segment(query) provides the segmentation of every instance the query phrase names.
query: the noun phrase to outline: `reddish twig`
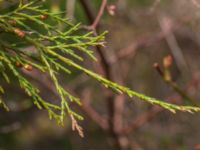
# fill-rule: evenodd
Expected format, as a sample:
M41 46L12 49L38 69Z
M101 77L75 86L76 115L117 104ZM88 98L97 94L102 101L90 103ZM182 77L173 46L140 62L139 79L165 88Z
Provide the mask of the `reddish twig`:
M97 35L97 29L99 25L100 20L103 14L107 4L107 0L102 0L102 2L98 13L95 18L94 13L94 9L93 11L91 4L90 6L90 2L87 1L89 0L80 0L80 2L82 6L83 7L86 14L89 20L89 22L91 25L83 27L86 28L84 29L90 30L94 32L94 35Z
M99 24L101 18L103 14L107 4L107 0L102 0L101 6L97 15L95 19L92 24L93 25L91 25L87 28L90 30L96 31L96 29Z

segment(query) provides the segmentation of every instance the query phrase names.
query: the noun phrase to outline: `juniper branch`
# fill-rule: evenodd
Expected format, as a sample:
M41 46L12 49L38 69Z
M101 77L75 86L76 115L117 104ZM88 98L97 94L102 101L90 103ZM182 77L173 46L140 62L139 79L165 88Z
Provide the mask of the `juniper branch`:
M106 87L111 89L121 94L125 94L131 97L136 97L143 101L147 102L151 104L160 106L174 113L177 111L195 112L200 111L200 107L188 106L180 106L147 96L108 80L79 64L79 62L84 61L84 58L79 53L85 54L93 60L97 60L93 52L90 48L92 46L103 45L106 32L105 32L95 38L91 32L85 34L77 33L80 29L80 24L74 25L66 19L61 18L59 14L52 13L45 9L42 9L41 5L35 1L24 4L21 0L19 7L8 13L0 15L0 31L4 33L8 36L13 36L18 40L14 41L6 41L0 36L0 73L8 83L11 83L9 77L6 73L7 70L10 70L12 74L18 81L20 87L24 89L27 94L33 99L33 103L40 109L46 109L50 118L56 119L58 123L63 124L65 116L68 114L74 123L78 123L74 119L82 120L83 117L70 108L70 103L74 102L80 105L81 103L79 99L75 97L65 90L59 82L57 75L61 70L68 74L72 73L71 67L88 75L98 81ZM30 71L33 69L47 73L50 77L60 97L60 103L56 105L41 98L38 88L32 85L30 81L26 79L21 71L19 66L20 66ZM36 29L31 26L29 22L34 22L41 29ZM30 46L36 48L32 53L24 48ZM68 27L64 30L58 28L59 24ZM0 99L0 104L7 108L4 102ZM4 88L0 87L1 94L3 94ZM77 62L73 61L72 57L76 59ZM75 129L79 130L78 124Z

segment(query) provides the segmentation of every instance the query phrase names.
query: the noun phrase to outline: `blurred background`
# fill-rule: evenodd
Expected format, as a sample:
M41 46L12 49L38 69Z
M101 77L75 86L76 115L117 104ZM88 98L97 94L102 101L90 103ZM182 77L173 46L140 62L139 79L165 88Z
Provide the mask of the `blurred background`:
M66 88L82 99L83 103L82 108L76 106L72 106L75 110L79 112L84 116L85 120L80 123L84 130L85 137L81 138L77 133L72 131L71 126L71 121L67 118L63 127L58 126L55 121L50 121L46 112L38 109L33 105L31 99L17 86L6 86L8 92L3 96L12 112L6 112L1 109L0 118L0 150L111 150L124 149L139 150L187 150L191 149L200 150L200 113L191 114L179 112L175 115L158 107L152 106L140 101L136 98L129 98L125 96L117 95L110 91L105 89L95 81L75 70L72 76L65 75L60 76L60 80ZM107 78L142 93L154 97L171 102L185 105L200 104L199 100L200 96L200 28L199 24L200 14L200 0L117 0L108 0L97 28L97 34L108 30L105 47L101 48L93 48L99 61L94 63L87 58L83 65L103 75ZM102 0L47 0L44 4L46 8L53 12L65 12L62 17L68 17L72 22L77 23L81 22L83 29L79 32L88 32L87 26L91 25L95 19L102 4ZM35 70L27 73L33 83L40 87L42 96L48 99L55 99L56 95L44 83L52 84L42 76ZM9 2L5 5L1 0L0 9L8 11L14 2ZM170 79L169 81L161 74L167 72Z

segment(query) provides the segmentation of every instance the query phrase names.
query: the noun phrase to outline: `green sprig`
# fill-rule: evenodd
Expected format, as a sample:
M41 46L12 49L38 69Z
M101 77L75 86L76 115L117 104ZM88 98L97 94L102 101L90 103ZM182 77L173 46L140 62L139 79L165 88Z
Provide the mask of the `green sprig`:
M74 25L67 20L62 18L58 15L50 12L37 6L37 1L32 2L25 4L21 0L19 6L16 10L0 16L0 30L6 34L10 35L11 34L15 36L18 40L24 42L6 41L1 38L0 41L0 73L8 83L11 83L9 77L6 73L7 70L10 70L12 74L18 81L20 87L33 99L33 103L40 109L46 109L50 119L55 118L59 124L63 124L64 118L67 114L73 118L76 118L82 121L82 116L78 114L70 108L70 103L73 102L81 106L80 100L62 87L58 80L57 75L60 69L69 75L73 71L68 68L73 68L86 74L98 81L106 87L114 90L121 94L125 94L131 97L136 97L145 102L162 107L174 113L178 111L190 112L191 113L200 111L200 107L188 106L180 106L172 104L147 96L108 80L88 69L78 64L79 61L84 61L84 59L79 53L85 54L93 60L97 60L93 52L90 48L92 46L103 45L106 32L105 32L98 36L94 37L91 32L84 34L77 34L80 28L80 24ZM28 64L39 71L47 73L50 77L60 98L60 104L55 104L51 103L41 98L38 88L32 85L31 82L26 79L21 71L16 65L17 62L23 66ZM45 15L58 24L69 27L66 31L56 28L55 22L53 25L47 21L40 18L41 15ZM31 27L29 22L33 22L45 31L41 33L39 29L35 29ZM34 51L31 52L22 48L21 44L30 47L30 46L34 47ZM4 108L8 109L3 100L0 99L0 103ZM4 91L0 86L0 93L3 95ZM9 23L9 20L14 20L15 24ZM78 62L73 61L71 57L75 58Z

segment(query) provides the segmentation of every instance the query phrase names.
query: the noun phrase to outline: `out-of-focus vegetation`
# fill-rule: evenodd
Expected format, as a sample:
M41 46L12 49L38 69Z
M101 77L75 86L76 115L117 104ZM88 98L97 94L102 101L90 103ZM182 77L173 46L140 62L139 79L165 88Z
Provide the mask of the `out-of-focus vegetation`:
M107 3L116 5L116 14L112 16L105 12L101 22L100 31L108 30L107 43L104 51L108 60L112 67L113 80L116 82L119 74L124 80L123 84L133 89L154 97L158 97L162 99L168 100L168 97L177 93L170 84L164 82L162 78L152 66L156 62L162 64L163 58L167 55L173 56L173 62L171 70L172 78L180 88L184 90L188 84L187 96L192 97L197 105L199 104L199 72L200 66L198 61L200 56L199 33L199 18L200 10L192 1L184 0L179 1L173 0L172 1L162 0L155 5L154 1L144 0L125 0L111 1ZM81 111L85 119L82 123L86 137L82 139L76 134L71 131L71 123L67 119L64 127L57 126L54 121L50 121L45 112L36 109L33 105L30 98L25 95L23 91L14 86L8 86L5 90L10 91L3 96L12 111L8 113L2 110L0 116L0 149L10 150L14 149L19 150L27 149L34 150L46 149L50 150L58 149L77 150L81 149L108 150L116 149L113 138L109 133L104 131L88 117L85 111ZM173 149L193 149L198 146L200 137L199 127L198 126L200 121L198 113L193 115L185 113L180 113L173 115L168 112L163 111L151 121L146 123L128 134L127 138L121 139L125 144L129 143L129 149L164 149L168 150ZM106 116L108 111L102 88L89 78L77 72L72 77L61 76L59 80L69 89L74 91L79 97L83 97L84 101L88 99L87 94L89 89L91 104L101 115ZM67 11L63 14L63 18L70 17L73 23L82 22L82 25L88 25L88 19L79 0L74 0L73 9L68 10L69 1L63 0L47 0L45 7L53 12ZM144 112L151 110L152 106L139 101L128 101L129 98L125 98L123 117L126 119L122 122L125 126ZM37 80L33 80L34 84L40 85L43 95L46 99L53 99L57 97L53 93L49 92L48 88L38 84ZM89 1L96 15L101 4L100 0ZM85 61L84 65L98 71L97 66L89 61ZM39 74L35 76L39 79L45 78ZM191 104L188 101L183 99L183 104ZM0 5L1 9L7 6ZM77 106L72 106L78 111Z

